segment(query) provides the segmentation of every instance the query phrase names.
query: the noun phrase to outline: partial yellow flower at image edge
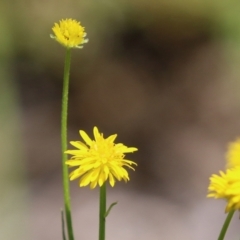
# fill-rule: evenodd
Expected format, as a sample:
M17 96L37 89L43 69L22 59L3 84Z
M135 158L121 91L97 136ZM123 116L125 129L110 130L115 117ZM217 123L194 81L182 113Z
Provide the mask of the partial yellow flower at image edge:
M50 34L50 37L54 39L62 45L66 47L67 48L83 48L83 44L88 42L88 39L85 38L86 36L85 28L81 26L80 22L75 21L77 20L70 19L66 19L64 20L60 20L59 24L55 23L53 28L52 29L55 35Z
M212 197L216 199L217 199L221 198L226 200L227 201L227 205L225 211L226 212L228 212L232 210L240 210L240 167L234 167L236 168L228 169L227 168L226 173L220 171L220 175L213 174L210 178L210 184L208 188L209 193L208 193L207 197Z
M228 151L226 155L227 163L227 167L230 168L240 166L240 138L239 138L234 142L232 142L229 144Z
M73 155L70 160L66 161L66 164L71 167L75 167L77 166L79 167L70 173L70 180L80 178L79 185L81 187L89 185L91 189L95 188L98 184L101 187L108 179L112 188L115 184L116 180L120 181L123 180L126 182L129 181L129 176L127 171L124 167L134 170L133 165L137 165L136 163L130 160L125 159L125 153L131 153L137 151L138 149L134 147L128 147L120 143L114 143L117 136L117 134L112 135L106 138L104 138L102 133L99 133L98 127L94 127L93 131L94 137L92 141L85 131L80 130L80 135L85 142L77 141L72 141L69 143L78 149L76 150L68 150L64 153L68 154Z
M225 211L225 212L229 212L232 210L240 210L240 138L239 138L235 141L230 143L228 147L228 150L226 154L226 165L227 167L226 172L220 171L220 175L213 174L210 178L210 183L208 189L208 193L207 197L212 197L216 199L220 199L221 198L226 200L227 201L227 205Z

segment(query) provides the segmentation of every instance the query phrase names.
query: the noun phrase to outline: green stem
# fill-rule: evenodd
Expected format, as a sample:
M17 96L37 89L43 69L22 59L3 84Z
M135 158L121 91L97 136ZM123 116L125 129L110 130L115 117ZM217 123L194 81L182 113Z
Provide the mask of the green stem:
M99 240L105 240L105 222L106 206L106 183L104 183L100 188L100 202L99 206L100 210L99 215Z
M62 161L63 181L64 201L64 205L66 217L66 222L68 234L68 239L70 240L74 240L72 224L71 216L70 197L69 182L68 175L69 175L67 166L65 163L67 159L67 154L64 153L67 149L67 123L68 103L69 81L70 68L71 54L71 50L67 48L65 59L64 73L63 84L62 103L61 124L61 132L62 154Z
M228 214L226 218L223 226L221 230L220 234L218 238L218 240L223 240L227 231L227 230L232 218L235 211L236 210L231 210Z

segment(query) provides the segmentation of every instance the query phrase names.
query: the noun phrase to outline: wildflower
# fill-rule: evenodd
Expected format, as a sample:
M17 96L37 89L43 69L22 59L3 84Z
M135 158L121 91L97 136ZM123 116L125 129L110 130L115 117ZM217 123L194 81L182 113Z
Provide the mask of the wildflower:
M206 197L212 197L216 199L222 198L226 200L227 201L227 205L225 211L225 212L229 212L231 210L240 210L240 167L234 167L236 168L228 169L227 168L226 173L220 171L220 175L217 175L213 174L210 178L210 184L208 188L209 193Z
M69 19L64 19L66 20L61 20L59 24L55 23L54 27L52 29L55 35L55 36L51 34L50 37L55 39L57 41L64 46L68 48L83 48L82 44L87 43L89 39L85 39L86 35L84 28L85 27L82 27L80 23L75 20Z
M66 164L70 166L77 166L79 167L70 173L70 181L80 177L80 181L79 183L80 187L90 185L91 189L95 188L98 184L101 187L105 181L109 180L110 185L113 187L115 184L116 178L119 182L123 179L126 183L129 179L128 173L124 167L134 170L134 168L130 165L137 165L136 163L130 160L124 159L126 153L137 151L137 148L132 147L128 147L120 143L115 144L114 141L118 135L116 134L112 135L107 138L103 138L103 134L99 133L98 127L94 127L93 131L95 140L91 140L85 131L80 130L80 134L85 143L78 141L73 141L69 143L79 150L69 150L64 153L68 154L73 155L70 160L66 161Z
M229 144L229 149L226 156L227 160L227 166L231 168L232 167L240 166L240 139L239 137L236 141Z

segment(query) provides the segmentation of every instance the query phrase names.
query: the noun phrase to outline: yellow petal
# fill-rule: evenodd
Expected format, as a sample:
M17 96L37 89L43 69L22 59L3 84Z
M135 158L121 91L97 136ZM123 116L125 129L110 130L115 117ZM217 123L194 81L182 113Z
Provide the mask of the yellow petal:
M85 131L80 130L80 134L82 138L83 138L87 145L91 146L92 142L92 141L89 137Z

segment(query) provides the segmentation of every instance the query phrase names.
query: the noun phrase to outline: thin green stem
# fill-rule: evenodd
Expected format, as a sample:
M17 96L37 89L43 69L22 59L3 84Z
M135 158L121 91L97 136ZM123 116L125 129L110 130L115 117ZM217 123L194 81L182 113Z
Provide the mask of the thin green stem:
M218 238L218 240L223 240L227 231L227 230L232 218L235 211L236 210L231 210L228 214L226 218L222 228L220 234Z
M106 218L105 220L106 208L106 183L104 183L100 188L100 192L99 211L99 240L105 240L105 226Z
M65 152L67 149L67 123L68 103L69 81L70 70L71 54L71 50L67 48L65 59L64 74L63 83L62 104L61 125L61 132L62 154L62 161L63 181L64 201L64 205L66 217L66 222L68 235L68 239L70 240L74 240L73 232L71 215L70 198L69 182L68 175L68 168L66 164L65 163L67 159L67 154L66 156Z

